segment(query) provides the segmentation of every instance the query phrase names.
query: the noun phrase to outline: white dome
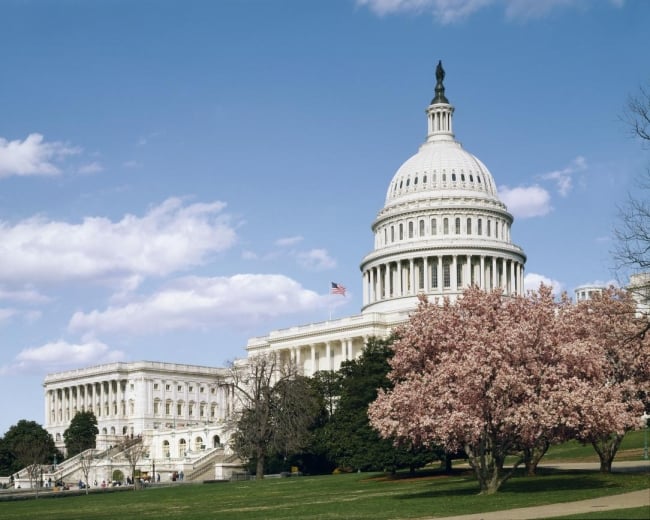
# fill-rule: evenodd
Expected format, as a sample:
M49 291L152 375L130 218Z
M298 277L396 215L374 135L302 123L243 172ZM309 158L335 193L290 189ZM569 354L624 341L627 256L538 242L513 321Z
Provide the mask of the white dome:
M448 196L453 197L463 196L482 197L498 200L494 180L486 166L476 157L463 149L459 142L452 140L436 140L426 142L421 146L418 152L403 163L394 176L387 190L385 207L420 199L436 198Z
M439 61L436 73L435 97L426 109L428 131L426 140L415 154L405 161L395 174L388 187L384 206L379 212L372 226L375 238L373 250L363 258L360 268L363 274L364 302L362 313L385 312L410 312L417 306L419 294L435 299L445 297L456 299L469 286L475 285L485 290L501 289L508 295L524 294L523 280L526 257L522 249L512 242L510 233L513 219L503 202L499 200L494 180L489 170L479 159L464 149L453 133L453 107L445 96L443 81L445 74Z

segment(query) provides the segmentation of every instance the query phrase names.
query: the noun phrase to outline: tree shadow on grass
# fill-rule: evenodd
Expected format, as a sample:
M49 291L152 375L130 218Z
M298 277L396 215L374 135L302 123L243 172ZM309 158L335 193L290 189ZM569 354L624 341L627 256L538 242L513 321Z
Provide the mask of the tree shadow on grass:
M613 483L594 478L593 472L582 471L560 472L551 470L534 477L528 477L520 474L514 476L504 483L497 494L519 495L524 496L534 494L547 494L557 492L565 492L611 488ZM442 485L440 481L432 482L430 489L395 496L403 500L416 499L455 498L461 497L477 496L480 491L478 482L466 474L450 480Z

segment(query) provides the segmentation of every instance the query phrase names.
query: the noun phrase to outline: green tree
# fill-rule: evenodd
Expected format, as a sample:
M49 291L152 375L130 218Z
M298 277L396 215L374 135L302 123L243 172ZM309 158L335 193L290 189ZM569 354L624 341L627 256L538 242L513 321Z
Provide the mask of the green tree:
M40 483L41 466L50 464L56 455L60 461L63 457L57 449L51 436L41 425L33 421L21 420L16 424L10 427L0 442L0 461L3 465L2 474L6 475L25 470L28 476L37 496Z
M63 435L68 456L70 457L89 449L94 449L96 446L96 437L99 432L97 425L97 421L96 417L92 411L81 411L76 413Z
M396 446L393 439L383 439L370 424L368 416L368 405L376 399L378 388L388 389L393 386L387 377L390 367L388 362L393 354L392 346L393 338L381 339L372 337L358 359L344 362L339 372L341 377L341 389L339 399L331 419L325 428L331 456L339 466L356 470L385 470L393 472L400 468L408 468L413 471L440 456L430 449L414 448L408 443Z

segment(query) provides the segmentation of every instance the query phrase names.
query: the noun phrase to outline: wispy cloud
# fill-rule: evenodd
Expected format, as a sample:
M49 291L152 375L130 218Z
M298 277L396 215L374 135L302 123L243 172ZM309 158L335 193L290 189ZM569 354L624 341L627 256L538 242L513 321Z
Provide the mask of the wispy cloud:
M357 5L365 6L375 13L381 16L400 13L430 14L441 24L447 24L457 22L470 16L482 9L493 7L504 7L506 19L517 20L524 20L543 17L555 10L565 8L584 8L589 6L589 2L582 0L357 0ZM624 0L610 0L610 4L616 7L622 7Z
M98 173L104 170L103 166L97 161L93 161L93 162L83 165L78 168L78 173L87 175L92 174Z
M297 258L299 265L308 270L319 271L331 269L335 268L337 264L336 260L330 256L326 249L311 249L311 250L298 253Z
M0 374L4 375L12 373L36 373L60 371L66 369L118 361L124 359L124 353L118 350L114 350L102 342L92 340L82 343L70 343L64 340L60 340L37 347L25 349L18 353L13 363L0 367Z
M287 237L281 238L275 241L275 245L281 247L286 247L294 245L304 240L302 236L293 236L291 237Z
M562 197L566 197L572 189L573 185L573 180L572 178L576 173L587 170L587 163L585 158L581 156L577 156L570 164L564 168L547 173L540 176L541 179L554 181L558 192Z
M61 173L59 163L69 156L81 153L81 148L72 146L61 142L45 142L43 135L33 132L22 141L18 140L9 141L0 137L0 178L12 176L56 175Z

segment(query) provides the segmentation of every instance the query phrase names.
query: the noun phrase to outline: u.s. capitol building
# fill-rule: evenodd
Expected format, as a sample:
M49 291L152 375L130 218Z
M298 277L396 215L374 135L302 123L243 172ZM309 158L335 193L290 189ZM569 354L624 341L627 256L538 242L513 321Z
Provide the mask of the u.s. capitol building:
M438 63L434 96L426 111L427 135L416 154L406 160L389 181L384 204L372 224L374 247L361 261L363 304L360 314L333 320L271 331L265 336L251 338L246 345L247 356L276 351L282 359L294 361L306 376L321 370L335 370L346 360L357 358L370 336L384 337L414 309L421 293L432 299L444 297L456 299L471 283L487 290L499 287L507 294L523 295L525 254L511 239L512 216L498 197L495 181L487 167L476 157L464 149L453 133L453 107L445 96L444 69ZM115 363L49 374L44 381L45 405L45 426L59 447L63 446L63 434L76 411L91 410L97 418L99 431L98 448L108 448L126 436L146 436L150 443L149 458L159 461L159 467L195 469L211 450L227 449L229 432L226 426L235 405L234 392L227 369L169 363L141 361L129 363Z

